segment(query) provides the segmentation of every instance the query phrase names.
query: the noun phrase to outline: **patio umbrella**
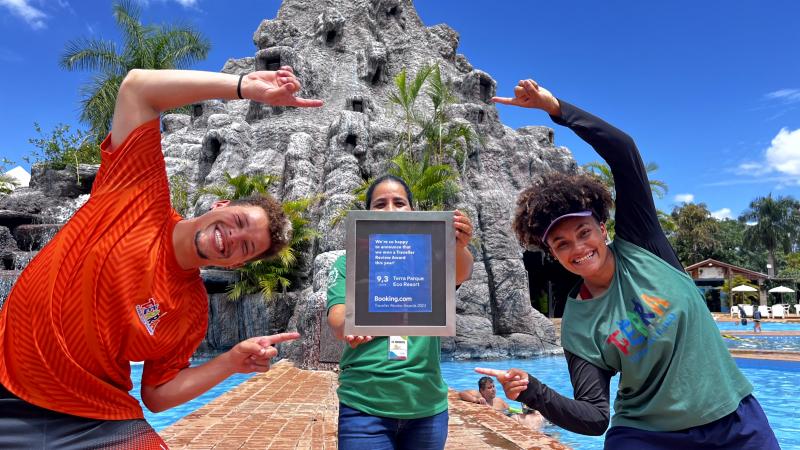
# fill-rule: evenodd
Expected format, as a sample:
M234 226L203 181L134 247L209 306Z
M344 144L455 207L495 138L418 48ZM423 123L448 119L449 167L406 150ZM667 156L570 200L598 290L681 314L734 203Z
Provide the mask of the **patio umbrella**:
M781 286L779 286L768 290L769 293L778 293L780 294L781 304L782 302L782 294L785 293L792 293L796 292L792 289L787 287Z
M731 289L732 292L757 292L758 290L759 289L746 285L740 285ZM732 306L733 302L731 302Z
M733 288L732 289L733 292L756 292L759 290L757 289L747 285L740 285ZM772 292L772 290L769 291Z

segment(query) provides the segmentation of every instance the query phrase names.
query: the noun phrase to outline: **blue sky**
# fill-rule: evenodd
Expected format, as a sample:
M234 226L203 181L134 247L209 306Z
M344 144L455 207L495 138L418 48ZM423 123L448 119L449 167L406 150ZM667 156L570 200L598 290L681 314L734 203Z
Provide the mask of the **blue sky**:
M509 95L519 78L532 78L561 97L608 120L635 137L645 161L654 161L661 167L653 176L666 182L671 190L657 205L667 211L683 201L705 202L716 215L737 217L754 198L768 194L800 196L800 32L800 1L676 1L664 2L608 1L483 1L430 0L415 2L424 24L447 23L462 35L460 49L473 65L497 79L499 95ZM83 37L117 38L110 2L55 0L0 0L0 76L3 132L0 155L28 167L21 159L33 150L27 139L34 137L33 122L39 122L47 131L60 122L77 125L81 84L90 78L87 73L62 71L57 64L67 40ZM251 56L256 51L251 38L261 19L274 17L280 2L273 0L141 0L144 22L180 22L192 24L209 38L213 47L208 59L194 68L219 71L227 58ZM501 120L511 127L551 123L542 112L500 106ZM564 128L556 127L556 143L570 148L580 164L598 159L590 148Z

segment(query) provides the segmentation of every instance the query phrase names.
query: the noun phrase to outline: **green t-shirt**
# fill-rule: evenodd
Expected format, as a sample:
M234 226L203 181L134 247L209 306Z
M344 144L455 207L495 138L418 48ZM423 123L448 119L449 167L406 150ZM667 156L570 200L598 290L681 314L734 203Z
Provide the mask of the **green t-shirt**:
M736 410L741 400L752 392L752 386L739 370L725 345L701 294L691 278L648 251L618 238L609 247L614 254L616 265L614 277L608 290L601 296L586 300L576 300L575 290L568 300L562 319L562 344L565 349L603 369L620 372L620 380L611 425L632 427L652 431L673 431L706 424L723 417Z
M339 387L337 393L341 402L350 407L372 415L400 419L412 419L428 417L448 409L447 387L441 375L440 364L440 338L409 336L407 360L388 360L388 337L378 337L353 349L346 345L340 363ZM345 304L346 280L346 258L343 254L336 260L329 274L327 296L328 311L333 305Z

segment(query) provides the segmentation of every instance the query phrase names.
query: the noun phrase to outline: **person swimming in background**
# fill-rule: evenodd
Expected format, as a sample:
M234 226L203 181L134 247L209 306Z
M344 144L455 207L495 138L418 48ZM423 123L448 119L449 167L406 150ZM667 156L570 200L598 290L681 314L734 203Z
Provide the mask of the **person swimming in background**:
M538 411L528 409L524 404L522 408L512 408L501 398L496 396L496 388L493 379L485 375L478 380L478 390L468 390L459 392L459 398L465 401L479 404L491 407L497 411L501 412L510 417L519 423L537 431L542 430L544 419Z

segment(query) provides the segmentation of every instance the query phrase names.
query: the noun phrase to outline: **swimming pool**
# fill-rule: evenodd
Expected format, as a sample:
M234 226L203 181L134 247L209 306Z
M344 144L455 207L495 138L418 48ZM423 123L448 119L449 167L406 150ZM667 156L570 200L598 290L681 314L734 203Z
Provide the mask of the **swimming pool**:
M145 418L156 431L160 431L203 406L221 395L237 386L255 374L235 374L207 392L193 400L160 413L152 413L142 404ZM131 366L131 378L133 381L133 388L130 393L141 403L140 388L140 384L143 368L143 364L134 362ZM193 360L192 365L198 365L207 360Z
M728 348L736 349L757 350L771 350L800 352L800 336L783 336L739 335L725 335L723 332L723 338Z
M764 409L783 449L800 448L800 415L791 399L795 398L800 379L800 363L776 361L736 359L737 364L754 386L754 394ZM480 366L501 369L517 367L527 371L558 392L571 398L573 393L567 370L566 359L562 356L556 356L524 360L482 361L461 361L441 362L442 370L445 380L451 388L459 390L477 389L477 381L481 376L473 372L474 367ZM569 432L553 425L545 427L544 432L577 449L602 449L604 437L585 436ZM618 377L613 377L611 383L611 393L617 392ZM497 394L508 401L499 389ZM518 402L509 402L513 406L519 406Z
M800 323L793 323L771 322L761 321L762 331L800 331ZM748 324L745 326L740 325L739 322L717 322L718 328L722 331L753 331L753 323L752 319L748 319Z

